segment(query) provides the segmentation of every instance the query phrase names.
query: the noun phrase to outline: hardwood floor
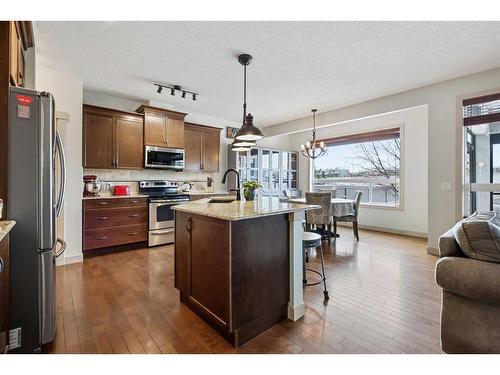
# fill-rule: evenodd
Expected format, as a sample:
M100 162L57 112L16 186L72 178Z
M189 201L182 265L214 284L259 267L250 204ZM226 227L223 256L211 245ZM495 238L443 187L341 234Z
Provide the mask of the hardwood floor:
M177 290L173 288L174 269L173 246L167 246L116 253L86 259L82 262L57 268L57 335L50 351L56 353L440 353L439 336L440 291L434 281L434 265L437 258L427 254L424 239L361 230L359 244L353 239L352 230L340 228L341 237L330 245L324 243L330 301L324 306L321 286L308 287L305 291L306 316L297 322L283 321L237 349L232 348L227 342L180 302ZM310 266L319 270L319 258L312 252Z

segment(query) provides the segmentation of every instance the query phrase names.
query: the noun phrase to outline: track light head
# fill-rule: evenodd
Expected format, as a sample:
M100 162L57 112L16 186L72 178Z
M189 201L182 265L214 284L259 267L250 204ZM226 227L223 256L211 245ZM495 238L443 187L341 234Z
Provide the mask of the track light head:
M175 96L175 89L173 88L171 88L171 95L174 96Z
M195 101L197 100L197 94L193 93L192 96L192 100Z
M185 98L186 96L186 92L184 91L182 91L182 98Z
M162 86L158 86L157 93L160 94L161 94L162 90Z

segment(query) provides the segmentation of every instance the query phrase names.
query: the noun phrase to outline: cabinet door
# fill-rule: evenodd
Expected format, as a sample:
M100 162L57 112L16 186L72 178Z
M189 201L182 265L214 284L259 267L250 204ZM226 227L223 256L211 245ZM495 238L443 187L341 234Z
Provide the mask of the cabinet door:
M83 166L86 168L114 168L114 144L113 140L114 124L114 118L112 115L84 112L84 131Z
M202 166L204 171L211 172L215 172L219 171L219 156L220 140L220 136L219 132L213 131L203 131L202 136L202 147L203 153Z
M116 159L118 168L129 169L142 169L144 164L143 151L143 124L142 119L131 116L125 116L123 117L116 117L115 131L116 139Z
M151 113L145 113L144 127L145 125L145 144L148 145L163 147L166 147L166 116L161 114Z
M183 119L172 118L168 118L166 125L166 141L167 147L172 148L179 148L184 149L184 123Z
M10 35L9 46L10 62L9 66L10 80L12 85L18 86L19 59L19 42L20 44L19 35L16 25L16 22L12 21L10 23Z
M221 328L227 329L229 325L230 298L229 293L229 277L230 273L229 260L229 222L201 216L193 215L189 224L190 230L190 246L188 260L190 275L188 279L189 293L188 297L189 301L200 306L205 310L210 312L210 319Z
M202 134L199 130L193 129L186 127L185 132L185 169L192 171L200 171L202 166Z

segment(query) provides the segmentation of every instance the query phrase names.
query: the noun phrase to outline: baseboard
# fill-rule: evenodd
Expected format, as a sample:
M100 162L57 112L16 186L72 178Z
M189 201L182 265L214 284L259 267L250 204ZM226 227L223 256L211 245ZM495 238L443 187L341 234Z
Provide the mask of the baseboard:
M403 230L390 228L373 226L369 225L363 224L358 223L358 228L381 232L404 235L423 238L427 238L427 233ZM339 226L352 228L352 224L350 223L338 223L337 225Z
M438 256L439 256L439 250L436 248L428 246L427 249L427 253L431 255Z
M83 254L76 254L74 255L68 255L63 258L62 259L57 261L56 264L58 266L71 264L76 263L83 262Z

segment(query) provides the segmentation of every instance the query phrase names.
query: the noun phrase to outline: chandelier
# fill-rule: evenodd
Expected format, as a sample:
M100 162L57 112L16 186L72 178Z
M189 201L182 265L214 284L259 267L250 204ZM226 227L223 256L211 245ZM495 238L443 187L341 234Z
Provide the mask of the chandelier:
M317 109L312 109L311 111L313 114L313 125L312 140L300 145L299 152L304 156L313 159L313 160L326 154L327 149L323 141L317 144L316 139L316 115Z

